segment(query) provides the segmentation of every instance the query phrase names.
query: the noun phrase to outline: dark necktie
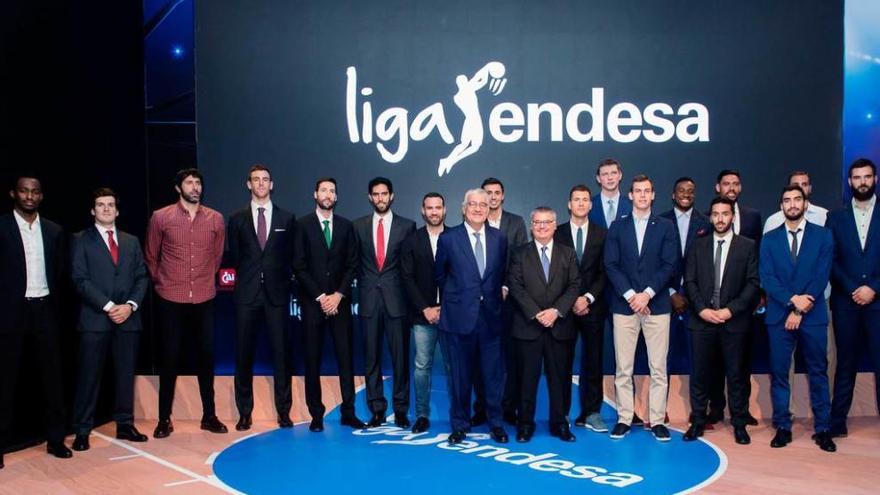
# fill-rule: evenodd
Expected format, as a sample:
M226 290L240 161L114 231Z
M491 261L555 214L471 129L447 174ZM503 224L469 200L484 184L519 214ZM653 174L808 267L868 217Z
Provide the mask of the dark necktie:
M118 265L118 246L114 238L112 229L107 231L108 237L108 243L110 252L114 265Z
M798 248L797 234L799 233L801 229L798 229L794 231L788 231L791 236L790 257L793 265L796 265L797 261L798 253L799 249Z
M331 245L332 234L329 226L330 222L329 220L323 220L323 234L326 245L329 249Z
M579 263L581 259L583 254L584 241L583 235L583 226L578 227L576 238L576 255Z
M265 215L265 207L258 207L258 216L257 235L259 244L262 250L264 249L267 241L267 227Z
M720 293L722 277L722 247L726 240L717 240L717 246L714 259L714 278L713 301L714 309L720 309Z

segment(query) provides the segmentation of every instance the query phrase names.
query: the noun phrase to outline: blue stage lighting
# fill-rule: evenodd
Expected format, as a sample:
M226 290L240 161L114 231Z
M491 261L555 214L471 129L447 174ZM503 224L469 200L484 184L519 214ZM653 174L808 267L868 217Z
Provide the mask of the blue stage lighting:
M873 114L869 112L870 113L867 113L866 117L868 120L872 120L873 118Z
M171 52L173 57L177 59L179 59L183 57L185 52L183 48L179 45L174 45L172 48Z

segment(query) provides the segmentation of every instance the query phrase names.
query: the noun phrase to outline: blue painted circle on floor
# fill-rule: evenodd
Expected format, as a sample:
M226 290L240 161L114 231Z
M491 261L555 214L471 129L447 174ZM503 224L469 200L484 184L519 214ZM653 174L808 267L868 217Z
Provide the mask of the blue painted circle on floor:
M622 440L611 440L607 433L597 433L581 428L572 428L578 441L567 443L549 435L546 422L547 406L546 387L542 385L537 407L544 415L531 442L520 444L515 441L515 427L506 426L512 441L501 446L490 439L486 427L475 428L462 446L450 446L445 442L450 430L446 415L448 407L444 378L436 375L433 382L431 429L426 433L414 435L391 424L368 430L355 430L339 425L339 411L335 410L325 417L325 432L310 433L307 422L290 429L278 429L250 437L231 445L218 455L213 464L214 473L226 485L244 493L257 494L295 493L299 494L354 493L374 487L388 494L433 494L540 493L566 494L570 493L649 494L655 495L685 492L703 486L721 474L726 467L726 457L706 441L682 442L681 433L672 431L672 441L660 443L649 432L637 427ZM616 421L616 412L605 404L602 415L609 427ZM362 413L365 409L362 390L357 403ZM389 384L386 380L386 397L391 397Z

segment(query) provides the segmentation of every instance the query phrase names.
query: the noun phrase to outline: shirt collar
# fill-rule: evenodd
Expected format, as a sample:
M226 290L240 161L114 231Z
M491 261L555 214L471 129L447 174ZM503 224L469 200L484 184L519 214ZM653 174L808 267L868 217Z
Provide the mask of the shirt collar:
M116 231L115 223L112 225L110 229L108 229L104 227L97 223L95 223L95 226L98 231L102 236L106 236L108 230L113 230L114 234L118 234L117 229Z
M35 228L40 228L41 226L39 212L37 215L33 223L31 224L27 222L24 218L17 210L13 209L14 216L19 227L20 228L26 228L30 229Z
M876 194L875 196L874 194L868 202L866 209L870 210L874 208L876 201ZM851 201L853 207L857 209L861 209L858 205L856 199L853 197Z
M603 189L600 193L601 199L602 199L602 203L607 203L608 200L614 200L616 203L619 199L621 195L619 189L616 194L612 196L608 196L606 195L604 190Z
M551 240L546 244L547 250L547 251L552 253L553 247L553 240L551 237ZM535 239L534 243L539 251L539 253L544 246L545 245L539 244L541 243L536 240Z
M327 218L321 215L321 210L318 208L316 208L315 213L320 223L322 226L324 221L329 221L331 225L333 224L333 220L334 216L332 209L330 214L331 215Z
M806 227L807 221L804 215L801 220L797 226L795 230L796 231L804 232ZM786 231L791 232L788 227L786 223L785 225L784 223Z
M681 219L683 217L690 219L691 216L693 211L693 207L691 208L686 211L682 211L677 208L679 207L674 207L674 209L675 215L677 219Z
M569 223L571 230L573 234L576 234L577 230L582 228L586 234L589 226L589 220L585 221L583 225L579 227L570 219Z
M265 213L270 213L272 210L272 202L270 201L263 205L258 204L256 201L252 200L251 203L251 207L252 211L257 211L258 208L265 208Z
M635 222L643 222L648 220L651 216L651 210L649 209L647 214L643 217L639 217L633 209L632 216Z
M724 240L728 245L730 242L734 234L733 232L732 225L731 227L724 235L720 236L716 233L718 232L713 232L713 236L714 240L716 243L720 240Z
M471 236L475 233L477 233L484 234L486 229L485 227L485 223L481 226L480 230L475 230L466 222L464 222L464 225L467 231L469 236Z
M373 215L373 221L374 223L378 223L379 219L384 219L384 223L390 223L393 219L393 213L390 209L385 215L381 216L377 213L374 210Z

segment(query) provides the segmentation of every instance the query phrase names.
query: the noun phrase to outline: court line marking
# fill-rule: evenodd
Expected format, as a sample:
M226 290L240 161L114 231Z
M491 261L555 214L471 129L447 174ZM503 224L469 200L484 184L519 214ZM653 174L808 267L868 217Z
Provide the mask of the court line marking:
M112 461L123 460L138 457L140 457L140 454L133 454L129 455L113 457L109 458L108 460Z

